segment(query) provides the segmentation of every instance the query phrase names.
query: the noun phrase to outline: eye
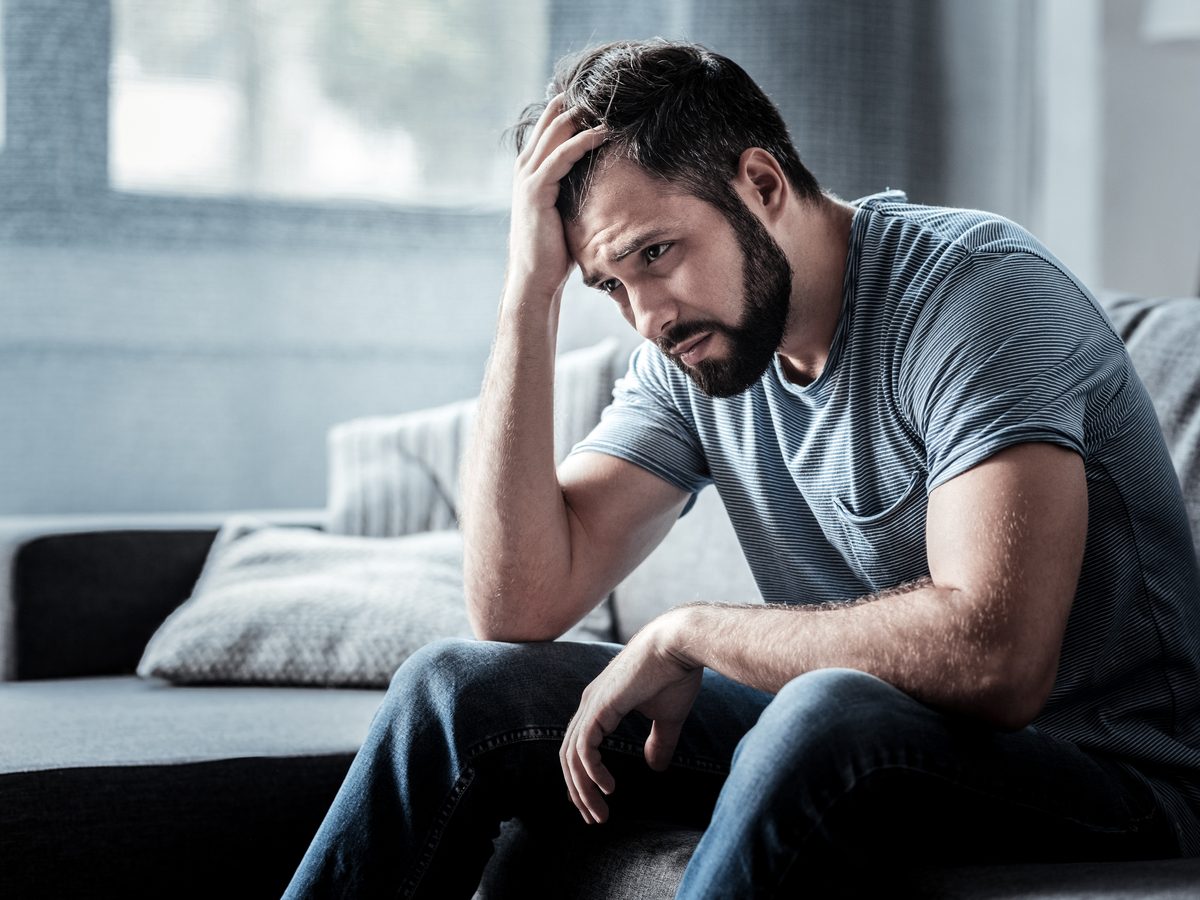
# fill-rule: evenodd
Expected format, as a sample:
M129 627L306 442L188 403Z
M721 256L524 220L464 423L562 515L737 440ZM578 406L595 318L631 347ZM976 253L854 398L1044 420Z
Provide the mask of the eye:
M596 289L606 294L611 294L620 287L620 282L615 279L608 279L596 285Z
M643 252L647 263L651 263L660 258L668 252L672 245L669 241L646 248Z

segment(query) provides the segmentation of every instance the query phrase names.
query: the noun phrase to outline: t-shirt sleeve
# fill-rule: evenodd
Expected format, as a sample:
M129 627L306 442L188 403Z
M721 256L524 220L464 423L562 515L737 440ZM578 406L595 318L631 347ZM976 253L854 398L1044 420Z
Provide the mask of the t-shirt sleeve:
M643 344L633 352L627 372L615 385L612 403L603 412L599 423L588 436L572 449L571 455L583 452L600 452L632 462L693 496L712 481L697 432L680 408L686 404L687 387L674 383L666 363L651 344Z
M978 254L965 260L927 297L903 352L896 388L898 402L925 446L929 491L1011 445L1028 442L1046 442L1073 449L1087 460L1087 413L1118 387L1124 355L1119 341L1092 299L1054 264L1031 253Z

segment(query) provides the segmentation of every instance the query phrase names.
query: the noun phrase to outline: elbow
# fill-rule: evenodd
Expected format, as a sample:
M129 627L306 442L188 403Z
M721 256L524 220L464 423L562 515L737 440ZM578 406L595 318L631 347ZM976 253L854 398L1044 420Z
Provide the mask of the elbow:
M480 641L487 641L511 643L527 643L549 641L555 640L559 635L551 630L488 621L471 614L470 620L473 636Z
M466 587L466 604L468 619L473 635L477 640L516 643L551 641L557 639L562 632L546 622L539 621L528 612L532 604L521 602L512 596L512 592L490 585L468 583ZM518 599L526 601L531 598L527 596ZM520 609L523 614L515 614Z
M1011 653L1002 655L978 689L975 710L978 716L1000 731L1018 731L1030 725L1042 711L1052 691L1057 671L1058 654L1054 654L1052 659L1041 661L1032 659L1030 655Z

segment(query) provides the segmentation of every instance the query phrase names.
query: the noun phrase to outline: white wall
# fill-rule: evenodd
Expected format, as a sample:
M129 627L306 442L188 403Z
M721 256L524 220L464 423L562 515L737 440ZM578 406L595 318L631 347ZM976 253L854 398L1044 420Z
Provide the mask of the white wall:
M325 431L344 419L420 408L476 395L490 345L503 272L502 234L493 250L464 253L361 253L225 248L167 250L78 247L0 246L0 461L0 514L238 509L325 505ZM565 304L560 342L564 350L593 342L610 333L632 335L608 299L575 283Z
M501 229L465 249L448 240L355 251L287 247L94 245L54 247L32 241L0 245L0 514L186 510L320 506L324 503L326 428L350 416L408 410L475 394L490 343L503 269L504 235ZM937 92L945 106L943 197L917 199L994 209L1028 225L1092 286L1160 294L1194 293L1200 276L1200 200L1196 171L1200 153L1200 46L1149 45L1141 38L1139 0L941 0L936 4L943 69ZM635 339L606 298L573 282L564 301L561 347L578 347L615 332L630 346Z
M27 245L0 247L4 287L0 294L0 412L0 460L0 513L128 511L324 505L324 433L329 424L353 415L401 410L472 395L478 383L489 341L500 266L491 258L456 258L452 269L408 257L234 249L168 250L75 247L70 249Z
M1107 287L1154 295L1196 294L1200 287L1200 43L1148 43L1140 31L1144 2L1106 0L1103 17L1103 211L1101 237L1103 280Z

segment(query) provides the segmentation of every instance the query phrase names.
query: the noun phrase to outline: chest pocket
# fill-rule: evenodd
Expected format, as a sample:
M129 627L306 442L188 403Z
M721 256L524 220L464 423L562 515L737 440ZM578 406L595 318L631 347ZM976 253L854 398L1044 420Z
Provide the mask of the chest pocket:
M834 509L843 540L844 556L859 578L874 591L885 589L928 575L928 565L925 547L925 524L928 498L924 489L925 472L916 470L898 498L881 510L864 513L852 512L841 498L833 497Z

